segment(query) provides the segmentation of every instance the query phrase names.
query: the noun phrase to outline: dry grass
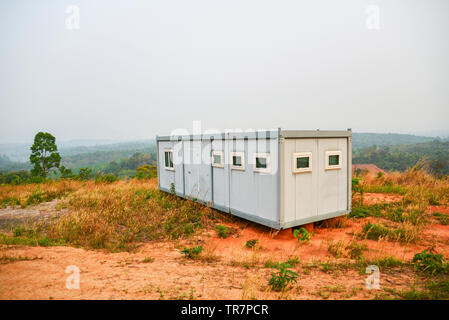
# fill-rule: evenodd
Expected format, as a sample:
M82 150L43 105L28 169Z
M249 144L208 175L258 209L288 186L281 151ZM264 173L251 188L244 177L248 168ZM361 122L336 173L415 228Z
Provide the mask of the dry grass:
M432 220L427 208L432 205L449 205L449 178L445 177L438 179L426 172L424 162L420 162L414 167L402 173L396 172L385 175L375 175L368 172L361 176L361 184L365 192L390 193L397 193L403 196L400 202L375 204L366 206L362 204L357 200L353 200L353 213L360 213L367 216L381 217L388 220L388 224L384 221L379 221L369 230L366 228L362 236L371 239L376 240L380 238L390 241L398 241L408 243L415 243L421 240L424 228Z
M69 180L61 180L59 181L48 181L44 183L37 184L11 185L0 185L0 207L13 206L19 206L24 207L31 205L38 204L42 202L47 202L57 198L61 198L76 190L80 189L85 183L79 181Z
M20 186L2 186L1 199L18 199L18 203L25 204L30 202L29 198L38 196L39 201L49 201L58 197L66 197L62 206L68 209L68 213L47 224L36 224L33 228L32 236L43 237L63 243L98 249L104 248L113 251L133 250L141 242L152 240L167 240L188 237L194 234L201 228L211 224L217 214L207 207L195 202L187 200L157 190L157 179L145 180L118 181L113 183L96 183L92 181L83 182L63 180L41 184L32 184Z
M93 248L106 248L112 250L129 250L135 247L137 243L152 240L165 240L176 239L193 235L196 231L210 223L209 216L213 215L211 209L198 203L182 199L157 190L157 179L143 181L133 180L129 182L121 181L109 184L97 184L89 182L68 197L66 205L70 213L62 217L49 226L48 233L49 238L62 239L68 243Z
M437 178L427 173L425 169L425 163L421 162L412 168L404 172L393 172L386 175L377 176L371 173L367 173L362 176L365 192L381 192L402 194L404 197L404 201L419 204L423 207L430 205L449 205L449 177Z

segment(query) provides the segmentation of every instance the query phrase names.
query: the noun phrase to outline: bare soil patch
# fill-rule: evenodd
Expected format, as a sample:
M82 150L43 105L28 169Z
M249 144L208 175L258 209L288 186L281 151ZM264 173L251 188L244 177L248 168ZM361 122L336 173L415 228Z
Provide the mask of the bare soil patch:
M41 222L45 222L54 217L57 217L68 212L68 209L62 209L58 208L58 204L62 201L58 199L52 200L54 201L39 204L34 206L30 206L23 208L19 206L13 207L9 206L5 208L0 208L0 231L8 232L12 226L20 224L26 222L30 223L38 221Z

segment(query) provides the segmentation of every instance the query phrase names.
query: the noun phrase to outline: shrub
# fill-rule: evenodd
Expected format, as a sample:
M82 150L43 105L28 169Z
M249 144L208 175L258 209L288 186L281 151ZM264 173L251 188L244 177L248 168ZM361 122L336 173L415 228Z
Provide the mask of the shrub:
M79 170L78 177L76 177L80 180L89 180L90 177L92 173L92 169L88 168L80 168Z
M199 247L194 247L190 248L186 247L180 252L184 254L186 258L191 259L198 259L203 249L202 246L197 246Z
M113 174L100 174L96 176L95 181L97 183L112 183L118 180L119 180L119 178Z
M358 260L363 258L363 254L366 249L366 247L365 245L361 245L354 241L351 241L346 247L347 252L348 250L348 254L351 259L355 259Z
M303 227L296 229L293 231L293 236L301 242L309 242L311 238L311 234Z
M141 180L144 179L149 179L157 177L157 168L158 167L147 164L137 168L137 173L136 178Z
M13 233L14 237L18 237L23 236L24 232L25 231L23 227L18 227L16 228L15 228Z
M349 217L354 218L364 218L369 215L369 210L363 207L356 207L352 209L349 215Z
M257 245L258 239L252 239L247 241L246 242L245 246L248 248L252 248L255 247L256 243Z
M430 248L429 251L425 250L419 253L415 254L415 255L412 261L414 264L416 270L427 273L432 275L441 273L445 273L449 271L449 264L444 259L442 254L435 254Z
M229 237L229 228L225 226L221 225L217 225L219 226L216 226L216 230L219 238L225 238Z
M271 276L272 276L270 280L269 281L269 286L271 286L272 290L279 291L281 291L285 289L290 283L295 282L296 284L298 275L297 273L293 271L288 269L292 266L286 263L280 263L275 267L280 270L276 273L272 273Z

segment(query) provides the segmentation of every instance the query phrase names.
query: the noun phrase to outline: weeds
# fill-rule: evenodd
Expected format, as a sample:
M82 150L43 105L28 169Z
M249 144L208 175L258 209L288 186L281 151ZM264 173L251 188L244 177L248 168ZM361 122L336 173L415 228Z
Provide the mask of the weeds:
M435 275L449 272L449 264L444 258L442 254L438 254L434 253L432 249L427 250L423 250L422 252L415 254L415 255L412 261L414 265L416 270L425 273L432 275Z
M201 246L197 246L199 247L194 247L190 248L186 247L180 252L184 254L186 258L191 259L198 259L200 255L203 250L203 247Z
M368 222L362 227L362 237L372 240L376 240L376 241L381 239L391 241L399 241L408 243L413 242L418 238L418 234L416 229L407 225L408 224L403 224L402 227L388 227L381 224L372 224Z
M287 269L292 267L290 265L286 263L281 263L276 266L276 268L280 270L276 273L272 273L271 276L272 276L268 283L272 290L277 291L281 291L286 289L290 284L291 283L296 283L297 282L297 278L299 275L295 272L291 270Z
M245 246L245 247L250 248L254 248L258 241L257 239L253 239L246 241Z
M66 244L64 241L51 239L45 236L29 236L31 237L23 236L10 236L0 233L0 244L11 245L15 245L38 246L62 246Z
M219 238L225 238L229 237L230 234L229 229L227 226L219 225L215 227Z
M328 252L336 258L348 258L358 260L363 258L364 251L366 250L366 245L361 245L354 241L352 241L347 244L340 240L336 242L330 241L328 244Z
M303 227L296 229L293 231L293 236L300 242L309 242L311 238L311 234Z
M437 218L441 225L449 225L449 216L441 213L439 212L435 212L431 214Z

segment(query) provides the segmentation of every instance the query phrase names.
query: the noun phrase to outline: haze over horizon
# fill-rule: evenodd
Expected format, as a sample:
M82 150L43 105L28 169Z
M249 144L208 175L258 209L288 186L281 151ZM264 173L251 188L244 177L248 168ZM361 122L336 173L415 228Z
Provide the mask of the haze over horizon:
M90 1L86 0L62 1L0 0L0 143L29 143L38 131L51 132L59 141L88 140L130 141L153 138L157 134L168 134L177 127L192 131L192 121L201 120L203 128L225 129L229 128L340 129L352 128L354 132L399 133L432 136L449 136L449 44L447 40L449 28L449 2L442 0L419 1L415 0L386 1L347 0L339 2L321 0L305 3L290 0L272 1L212 1L208 0L174 1ZM72 31L66 27L67 9L71 4L79 8L80 28ZM372 12L366 9L374 5L379 11L379 29L367 29L367 20Z

